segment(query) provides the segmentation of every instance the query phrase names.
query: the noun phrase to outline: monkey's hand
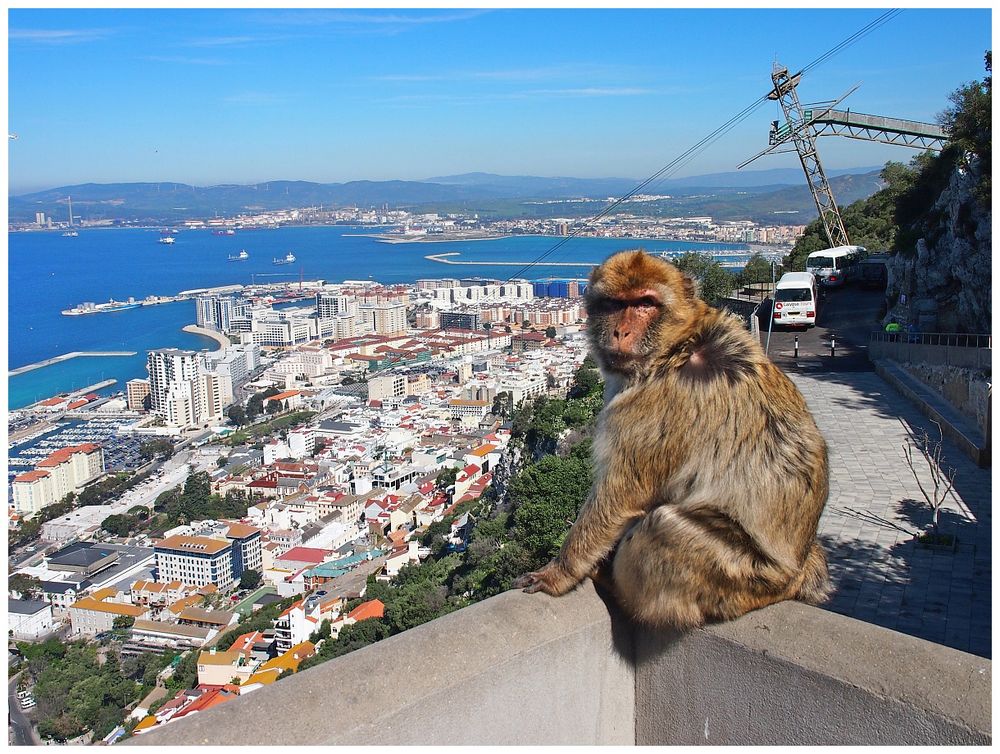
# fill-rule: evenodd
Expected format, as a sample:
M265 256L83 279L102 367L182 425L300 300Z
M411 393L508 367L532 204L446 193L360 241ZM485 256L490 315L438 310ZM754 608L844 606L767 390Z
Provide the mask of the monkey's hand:
M541 591L553 596L562 596L575 587L581 581L568 572L555 558L540 570L522 575L514 583L512 587L522 589L527 593L533 593Z

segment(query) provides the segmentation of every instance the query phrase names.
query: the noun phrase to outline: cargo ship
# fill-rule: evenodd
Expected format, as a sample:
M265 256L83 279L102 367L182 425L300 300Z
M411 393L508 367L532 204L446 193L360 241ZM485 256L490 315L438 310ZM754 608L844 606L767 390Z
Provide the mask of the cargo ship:
M284 258L273 258L273 264L277 265L290 264L294 263L296 260L296 258L292 252L288 252Z
M96 304L89 302L83 303L73 308L61 311L61 314L68 316L76 316L86 314L113 312L131 309L140 307L142 303L132 300L125 302L120 302L112 299L106 303Z
M229 255L227 259L231 262L234 261L243 261L248 259L249 255L246 250L242 250L236 255Z
M159 243L164 244L171 244L175 243L175 238L172 236L162 236L158 241Z

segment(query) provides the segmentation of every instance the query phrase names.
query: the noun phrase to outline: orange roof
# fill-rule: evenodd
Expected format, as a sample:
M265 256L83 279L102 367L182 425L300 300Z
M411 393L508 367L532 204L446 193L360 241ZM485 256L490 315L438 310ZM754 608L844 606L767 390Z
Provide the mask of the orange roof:
M486 401L465 400L459 399L452 399L449 401L449 405L454 406L473 406L475 407L486 406L490 404Z
M53 397L40 402L39 406L40 405L45 406L53 406L58 405L64 402L65 398Z
M80 445L63 448L55 451L37 465L39 467L44 467L57 466L68 461L74 454L81 453L88 454L93 452L99 450L101 446L93 443L85 443Z
M118 590L111 587L106 587L94 592L91 596L97 600L102 601L114 596L118 593Z
M48 472L43 470L36 470L38 469L21 474L15 477L13 481L16 483L20 482L27 483L31 483L50 476Z
M219 540L206 537L194 536L175 535L161 541L155 545L155 549L170 549L184 554L188 553L209 554L214 555L232 546L228 541Z
M279 673L288 670L297 671L300 662L313 654L315 650L315 645L308 641L305 641L292 647L285 653L272 659L260 666L258 673L270 670L277 670Z
M67 409L74 409L85 405L90 402L85 399L81 399L72 402L67 405Z
M496 446L489 444L485 444L474 450L469 454L479 457L485 456L491 452L496 449Z
M170 613L179 614L185 610L186 608L197 604L201 602L202 598L200 595L192 595L176 601L169 606Z
M229 524L229 527L227 533L229 537L244 538L250 536L261 531L261 530L255 527L240 523Z
M264 400L274 400L281 401L293 396L300 395L302 391L296 390L290 390L269 397Z
M373 618L383 618L385 608L384 603L377 599L374 599L361 604L349 613L347 617L360 621Z
M137 724L133 729L133 733L141 732L149 729L157 725L157 720L155 716L151 715L147 715L144 719Z
M121 603L103 602L88 596L80 599L71 605L72 608L122 615L137 617L146 613L146 609L141 607Z

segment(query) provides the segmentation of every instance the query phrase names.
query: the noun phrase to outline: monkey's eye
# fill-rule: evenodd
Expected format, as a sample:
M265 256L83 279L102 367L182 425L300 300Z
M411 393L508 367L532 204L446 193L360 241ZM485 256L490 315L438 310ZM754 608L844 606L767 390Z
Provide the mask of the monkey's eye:
M639 308L657 308L660 306L660 302L651 296L646 296L635 301L632 305Z
M608 298L601 298L596 304L594 308L598 313L608 314L619 311L627 307L624 301L618 299Z

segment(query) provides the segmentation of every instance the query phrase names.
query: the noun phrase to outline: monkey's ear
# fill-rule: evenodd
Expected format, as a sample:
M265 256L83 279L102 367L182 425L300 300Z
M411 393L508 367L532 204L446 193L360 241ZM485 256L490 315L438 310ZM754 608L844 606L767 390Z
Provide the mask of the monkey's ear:
M689 300L697 298L700 292L701 282L685 273L682 273L682 289L685 297Z

